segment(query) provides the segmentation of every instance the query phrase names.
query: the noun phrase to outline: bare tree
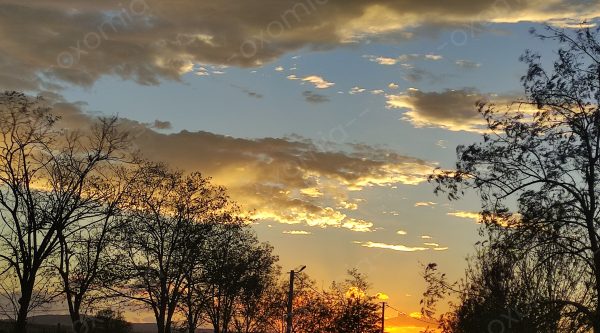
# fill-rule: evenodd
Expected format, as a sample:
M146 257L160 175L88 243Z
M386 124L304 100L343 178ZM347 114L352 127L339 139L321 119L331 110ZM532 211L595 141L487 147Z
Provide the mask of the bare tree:
M550 71L545 70L538 55L529 51L521 58L529 65L528 72L522 79L527 99L506 109L480 103L480 109L488 125L488 131L483 138L483 142L457 148L458 158L456 170L439 172L431 178L438 184L437 191L446 191L451 199L456 199L468 188L476 188L482 198L484 219L489 229L502 233L502 243L519 253L536 252L541 256L535 259L538 264L531 267L542 270L546 261L556 258L562 263L569 263L569 271L560 272L570 285L572 292L559 298L539 299L536 303L561 308L563 322L570 318L578 330L600 332L600 307L598 301L600 294L600 201L600 49L598 30L586 28L571 32L549 27L546 33L538 34L539 38L557 41L563 45L558 51L558 57Z
M240 314L239 318L248 329L254 325L254 319L250 312L244 311L256 299L260 298L260 294L266 289L266 284L274 270L277 257L272 255L272 248L265 244L260 244L243 220L230 215L234 220L227 219L214 224L210 239L208 239L207 248L202 265L204 273L202 279L204 291L208 298L206 311L215 333L225 333L229 332L236 316Z
M85 322L88 318L81 318L84 305L92 306L95 300L101 299L101 286L111 283L110 279L114 275L110 272L113 267L109 251L114 251L116 246L115 241L119 232L122 230L121 225L120 207L129 185L136 176L136 172L127 167L113 166L109 168L103 168L102 177L94 177L93 187L89 189L87 196L96 199L95 214L90 214L86 220L80 222L77 229L71 230L66 234L62 232L58 233L60 248L55 265L63 284L63 290L71 319L73 330L78 333L86 329ZM134 167L135 163L129 165Z
M273 323L270 320L275 309L272 292L277 282L279 272L279 268L276 264L278 260L277 256L273 255L273 247L266 243L260 243L253 237L249 237L248 244L244 250L243 256L238 260L246 265L245 273L238 281L241 287L235 306L233 323L236 331L240 333L265 332L270 329Z
M126 219L119 242L123 256L114 271L123 274L124 282L110 288L117 294L138 302L151 309L155 316L159 333L168 333L172 331L173 317L187 288L186 275L190 260L194 260L211 227L206 221L212 220L211 215L221 214L229 208L229 200L223 188L211 185L208 179L197 173L186 176L170 170L163 165L146 164L138 174L138 178L132 185L125 208Z
M46 302L45 291L39 288L40 273L47 267L47 260L60 247L59 235L74 232L79 228L78 223L94 215L95 200L86 195L99 168L119 158L126 136L115 129L116 119L104 119L99 121L92 130L82 134L57 128L55 123L58 119L42 101L16 92L4 92L0 97L0 218L2 224L0 228L0 258L3 262L6 272L11 272L18 282L18 292L5 295L15 307L16 331L25 333L28 313L34 308Z

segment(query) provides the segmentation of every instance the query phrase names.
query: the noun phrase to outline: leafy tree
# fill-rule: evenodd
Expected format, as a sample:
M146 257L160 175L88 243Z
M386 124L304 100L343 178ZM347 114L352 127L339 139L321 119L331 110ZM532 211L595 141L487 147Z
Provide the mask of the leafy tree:
M361 274L357 269L352 269L348 271L349 277L342 283L334 283L332 287L332 292L338 299L335 309L336 314L333 325L336 332L361 333L377 333L381 331L380 318L380 307L377 301L377 297L368 294L370 286L365 275Z
M537 332L578 331L561 320L562 309L551 304L546 301L568 295L571 291L568 284L557 284L556 267L570 267L554 260L547 263L544 268L535 267L538 263L533 255L524 260L501 246L491 245L487 242L478 247L477 254L469 259L469 265L462 280L456 283L450 284L446 281L445 275L438 272L436 264L429 264L425 269L424 277L428 285L422 302L424 315L432 317L436 302L446 295L456 296L458 303L451 303L451 311L443 315L439 321L443 332L453 333L468 332Z
M316 333L333 332L333 322L335 315L335 305L337 300L328 291L317 289L316 282L309 277L306 273L301 273L296 275L294 286L293 319L293 332L298 333ZM287 297L289 284L288 281L283 281L280 288L281 292L280 311L279 318L281 321L281 327L285 329Z
M458 161L455 170L439 172L430 178L437 183L436 192L446 192L451 199L457 199L469 188L477 189L482 202L482 214L487 230L497 233L499 238L496 243L511 251L519 261L531 261L522 271L542 279L545 273L552 277L540 282L548 290L527 299L535 309L547 307L560 310L561 324L569 327L572 332L593 330L600 333L600 307L598 301L600 293L600 203L598 199L600 188L600 47L598 40L598 29L585 28L572 32L548 27L547 31L537 35L542 39L556 41L561 44L552 68L548 70L542 65L540 56L528 50L521 59L528 65L528 72L522 77L526 98L507 109L484 103L479 104L479 108L489 127L481 142L457 148ZM568 265L549 270L544 263L553 262ZM566 284L570 289L571 293L553 292L563 289Z

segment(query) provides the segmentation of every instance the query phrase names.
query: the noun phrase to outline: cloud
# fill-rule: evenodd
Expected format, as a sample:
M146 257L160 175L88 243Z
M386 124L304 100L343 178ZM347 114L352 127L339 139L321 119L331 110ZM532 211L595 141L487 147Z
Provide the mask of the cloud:
M284 234L295 235L308 235L312 234L311 232L298 230L293 230L289 231L283 231Z
M315 75L311 75L305 77L301 79L303 82L307 82L312 84L316 87L314 88L322 89L326 89L331 87L336 84L335 83L329 82L322 78L322 77Z
M376 95L380 95L385 93L385 91L380 89L374 89L376 90L371 90L371 94Z
M489 223L493 223L499 226L506 227L510 228L515 226L522 222L522 216L517 213L507 216L492 214L482 214L478 212L462 211L455 211L453 212L448 212L447 215L472 220L475 224Z
M360 242L356 241L353 243L359 244L363 247L372 248L387 249L397 251L405 252L409 252L424 251L429 250L429 248L423 247L413 247L402 245L387 244L385 243L367 241L369 242Z
M388 89L389 88L394 90L400 88L398 87L400 86L395 83L391 83L388 85Z
M423 57L425 57L425 59L437 61L438 60L442 60L443 58L443 56L435 54L427 54Z
M304 91L302 94L307 102L315 104L329 102L330 100L328 96L320 94L310 91Z
M399 63L404 63L417 60L431 60L435 61L443 59L443 56L436 54L404 54L394 58L382 56L366 55L362 56L370 60L368 61L374 62L380 65L385 65L390 66L395 65Z
M161 130L171 129L172 127L172 126L171 122L167 121L162 121L157 119L157 121L156 119L152 125L152 129L153 128Z
M361 144L337 144L330 142L317 142L300 137L250 139L238 138L201 131L197 132L160 133L151 129L152 125L121 118L120 126L131 134L133 149L154 160L166 162L186 172L199 171L213 179L215 183L227 187L229 194L258 220L323 228L329 227L346 229L358 232L368 232L374 229L374 223L365 219L357 208L362 200L350 198L350 193L354 196L367 187L391 187L399 184L414 185L424 182L436 164L419 159L399 154L393 151ZM84 128L91 123L91 116L81 111L85 104L68 103L59 95L47 93L46 97L62 117L61 125L70 128Z
M475 69L481 67L481 64L473 61L460 59L462 60L457 60L455 61L455 65L461 68L468 69Z
M407 81L412 83L419 82L424 80L428 80L428 82L433 83L440 83L450 75L442 73L437 73L420 68L416 68L412 66L404 66L405 73L402 78Z
M306 188L300 189L300 192L305 195L311 197L315 198L322 197L323 195L323 193L316 187L308 187L310 188Z
M423 235L422 234L421 239L432 239L432 237L428 235Z
M417 202L413 205L416 207L433 206L437 204L437 203L429 201L427 202Z
M165 135L142 129L137 136L136 142L140 150L147 156L170 163L186 170L200 170L207 175L213 177L216 183L226 186L233 197L249 210L255 210L254 218L261 220L270 220L286 224L303 224L315 227L334 227L363 232L371 230L373 223L348 214L337 208L347 203L348 192L374 186L391 186L395 184L417 184L425 181L432 168L428 162L365 146L341 146L334 150L324 148L319 144L303 138L269 138L252 140L225 136L204 132L187 132Z
M438 127L453 131L461 131L480 132L484 130L485 126L485 122L481 115L477 112L476 103L479 101L494 98L493 96L480 93L473 89L446 90L441 92L425 92L411 88L403 93L396 95L386 95L387 99L387 106L391 108L404 109L403 119L410 122L416 127ZM495 98L500 101L508 101L510 97Z
M401 235L407 235L407 232L403 230L398 230L396 233L396 234Z
M393 65L397 64L398 60L399 59L394 58L382 57L373 57L375 58L371 58L370 60L377 63L381 65Z
M500 4L494 0L473 1L469 0L416 2L408 0L389 1L335 0L324 1L306 0L249 0L238 3L234 6L224 5L215 6L212 0L181 0L174 6L170 0L91 0L83 2L76 0L45 1L25 0L5 0L0 6L0 29L3 45L0 55L0 85L6 89L42 89L64 83L89 86L105 75L113 75L144 84L157 84L162 80L177 80L197 64L214 64L247 67L260 66L273 61L288 53L307 47L325 49L369 39L413 39L430 32L480 23L511 23L524 21L547 22L565 26L564 17L579 21L587 18L600 16L600 9L582 0L557 0L551 2L508 0Z
M481 223L482 219L482 217L479 212L459 211L455 211L453 212L448 212L447 215L456 217L461 218L471 219L475 221L477 223Z
M284 71L284 68L281 66L277 66L277 68L276 66L274 70L276 71L280 71L278 72Z
M352 87L351 89L348 93L352 95L361 93L365 91L367 89L363 88L360 87L356 86L354 86L356 87Z

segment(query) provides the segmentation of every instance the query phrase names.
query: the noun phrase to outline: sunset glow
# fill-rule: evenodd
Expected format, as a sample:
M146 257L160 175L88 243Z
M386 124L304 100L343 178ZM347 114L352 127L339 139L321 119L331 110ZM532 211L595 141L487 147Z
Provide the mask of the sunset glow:
M447 191L434 194L438 180L429 177L446 171L449 178L459 173L456 148L481 140L482 134L493 134L477 106L484 101L510 115L521 111L527 121L536 116L537 106L516 104L526 96L520 80L528 68L519 58L528 49L549 56L556 55L557 42L539 40L529 30L598 28L600 9L599 1L535 0L502 1L308 0L65 0L57 1L5 0L0 2L0 91L21 91L30 96L38 96L61 117L56 123L66 132L79 130L86 135L98 116L119 115L117 130L129 133L125 149L154 162L162 162L185 175L197 171L215 186L224 186L234 216L243 218L258 241L272 244L279 282L288 280L300 266L319 292L344 279L352 267L366 275L370 289L351 288L339 297L366 299L388 304L386 333L414 333L437 326L436 318L421 315L421 298L427 286L422 273L427 264L436 263L449 282L464 278L465 258L474 253L474 244L482 239L479 230L492 220L502 230L522 224L524 215L482 214L481 192L466 190L458 200L450 200ZM151 310L123 312L131 322L153 322ZM440 313L449 309L448 302L460 298L454 293L437 306ZM505 206L512 210L526 203L511 201ZM51 192L55 189L45 183L34 189ZM176 217L176 206L160 216ZM558 222L547 230L563 230ZM63 175L53 169L48 178ZM553 216L572 212L557 209ZM70 170L83 167L73 162Z

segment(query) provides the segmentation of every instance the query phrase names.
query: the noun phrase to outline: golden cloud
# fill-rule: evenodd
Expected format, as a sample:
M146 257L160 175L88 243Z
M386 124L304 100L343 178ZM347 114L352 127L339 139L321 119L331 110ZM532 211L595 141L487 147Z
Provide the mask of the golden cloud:
M312 234L311 232L298 230L293 230L289 231L283 231L284 234L295 235L308 235Z
M517 213L509 215L503 216L488 213L484 214L478 212L462 211L456 211L452 212L448 212L447 215L462 218L474 220L473 221L478 224L487 223L492 223L504 227L514 227L521 222L522 216Z
M429 248L423 247L412 247L398 244L398 245L367 241L368 242L359 242L357 241L353 243L359 244L363 247L372 248L387 249L397 251L405 252L409 252L424 251L429 250Z
M0 55L0 85L6 89L39 89L57 88L57 82L89 86L104 75L114 75L143 84L157 84L161 79L178 80L182 74L194 71L195 66L206 64L249 67L260 66L285 54L308 46L323 49L368 39L381 38L410 39L433 30L470 26L489 22L506 23L525 21L548 22L570 27L577 21L600 16L600 8L582 0L571 1L509 0L505 1L485 0L474 2L470 0L417 2L409 0L388 1L336 0L226 0L217 4L208 0L181 0L176 3L166 0L91 0L83 2L78 0L40 1L32 0L5 0L0 5L0 34L4 46ZM211 73L199 70L200 75L218 74L223 70L215 70ZM434 60L437 55L425 55Z
M402 94L394 95L387 95L387 106L391 108L404 109L403 119L411 123L416 127L439 127L453 131L459 131L482 132L485 128L485 121L477 111L476 103L486 97L481 94L471 89L453 90L447 90L443 92L423 92L417 89L410 88Z
M172 134L159 133L151 129L155 124L143 124L122 118L121 127L132 134L134 147L147 157L159 161L166 162L185 171L201 171L204 175L212 177L215 183L227 187L232 198L242 204L254 219L274 221L285 224L301 224L314 227L335 227L360 232L370 232L374 226L373 222L365 220L357 210L361 201L356 194L366 187L390 187L400 184L415 185L425 181L427 176L436 167L433 163L399 154L389 150L356 144L349 145L315 142L300 137L251 139L236 138L205 132L192 132L184 131ZM63 127L82 128L92 120L80 110L81 105L69 104L56 95L47 95L61 115Z

